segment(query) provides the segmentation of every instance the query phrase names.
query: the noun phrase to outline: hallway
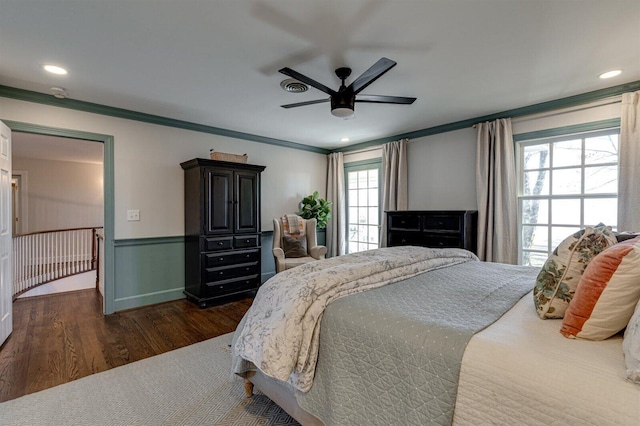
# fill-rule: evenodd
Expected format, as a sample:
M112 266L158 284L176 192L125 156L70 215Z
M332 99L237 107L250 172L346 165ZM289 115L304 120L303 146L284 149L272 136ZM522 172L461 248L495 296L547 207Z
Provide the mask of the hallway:
M46 283L38 286L18 296L18 299L64 292L88 289L95 289L96 283L96 271L95 270L74 275Z

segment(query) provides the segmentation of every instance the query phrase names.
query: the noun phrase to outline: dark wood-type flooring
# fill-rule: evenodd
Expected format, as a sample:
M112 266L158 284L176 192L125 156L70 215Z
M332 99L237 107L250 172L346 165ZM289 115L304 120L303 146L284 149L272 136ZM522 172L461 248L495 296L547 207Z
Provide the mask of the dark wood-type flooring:
M9 400L93 374L225 334L233 331L252 302L252 298L243 299L217 306L201 309L185 299L126 311L106 316L102 315L102 299L95 290L81 290L73 292L19 299L13 303L13 332L0 349L0 402Z

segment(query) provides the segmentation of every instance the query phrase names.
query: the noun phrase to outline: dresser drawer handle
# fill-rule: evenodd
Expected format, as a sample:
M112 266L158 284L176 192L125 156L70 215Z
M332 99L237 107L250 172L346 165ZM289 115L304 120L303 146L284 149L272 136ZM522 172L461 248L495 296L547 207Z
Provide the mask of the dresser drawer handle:
M251 241L252 240L249 239L245 240L245 243L250 243Z
M445 244L443 242L439 242L439 246L443 246Z
M250 258L252 256L250 254L246 254L245 256L246 258Z
M224 272L219 272L219 275L224 275Z
M222 246L225 244L222 242L218 242L218 246Z
M224 261L224 257L219 257L219 261L221 262Z
M250 271L251 268L250 267L246 267L245 269L246 271Z
M438 225L442 226L443 224L443 222L438 222Z
M399 223L403 224L406 224L406 221L403 220Z
M407 241L407 240L403 238L401 241L401 243L406 243Z

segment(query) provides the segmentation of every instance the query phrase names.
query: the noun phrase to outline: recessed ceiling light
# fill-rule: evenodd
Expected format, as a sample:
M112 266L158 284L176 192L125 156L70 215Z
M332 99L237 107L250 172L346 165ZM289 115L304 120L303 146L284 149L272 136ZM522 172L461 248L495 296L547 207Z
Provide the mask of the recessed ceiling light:
M67 70L61 67L53 65L48 64L43 66L44 69L49 72L54 74L61 75L65 75L67 74Z
M344 137L340 139L340 142L348 142L351 140L347 137Z
M604 79L615 77L621 74L622 71L620 70L613 70L601 74L600 73L599 78Z

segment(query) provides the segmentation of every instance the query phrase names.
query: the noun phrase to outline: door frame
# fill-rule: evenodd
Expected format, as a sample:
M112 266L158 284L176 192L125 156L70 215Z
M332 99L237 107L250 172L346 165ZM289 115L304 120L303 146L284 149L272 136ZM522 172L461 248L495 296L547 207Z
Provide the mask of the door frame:
M18 209L19 213L18 216L20 220L19 223L19 234L28 233L28 226L25 226L25 222L28 215L28 201L24 194L28 192L28 172L23 170L12 170L12 179L16 176L19 180L19 190Z
M345 198L346 214L345 218L346 222L345 227L345 253L349 253L348 244L349 246L349 188L348 173L353 172L376 169L378 170L378 247L381 247L382 241L382 223L384 212L382 205L383 192L382 183L382 176L383 170L381 157L376 157L368 159L351 162L344 163L344 184Z
M2 120L12 131L27 133L72 138L104 143L103 165L104 217L104 254L105 258L104 267L104 283L103 314L110 314L114 312L115 300L115 259L114 236L114 207L115 203L114 190L114 136L62 128L51 127L2 119Z

